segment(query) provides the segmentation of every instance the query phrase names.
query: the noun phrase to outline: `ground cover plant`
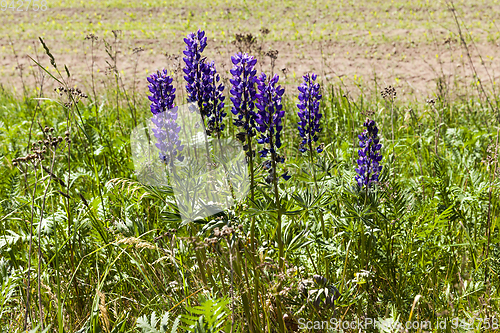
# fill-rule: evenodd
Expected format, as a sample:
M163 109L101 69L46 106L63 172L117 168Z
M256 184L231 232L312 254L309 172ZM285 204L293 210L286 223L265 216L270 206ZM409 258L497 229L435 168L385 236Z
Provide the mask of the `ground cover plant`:
M76 84L72 67L60 61L45 38L38 39L44 53L30 56L36 89L23 84L22 94L0 89L0 204L0 328L6 332L309 332L358 331L391 332L414 331L498 331L500 252L498 225L500 215L499 160L500 101L493 76L480 77L468 50L473 39L456 15L457 36L475 75L469 84L452 88L438 77L434 95L405 100L401 88L388 85L372 94L352 94L352 87L341 81L333 83L311 69L294 80L286 80L276 67L277 54L258 53L251 35L234 37L240 40L227 69L209 56L214 30L190 27L181 37L184 51L179 55L177 68L158 67L146 75L137 72L129 82L119 69L118 31L103 42L108 64L106 72L95 72L92 62L84 89ZM199 160L213 162L208 143L221 138L240 140L248 165L250 189L247 196L225 211L189 222L184 221L172 185L154 186L139 182L131 150L131 131L158 114L152 136L166 169L185 161L186 148L179 135L183 125L176 107L192 102L199 110L207 149ZM89 33L84 40L93 47L100 37ZM57 87L48 92L46 81Z

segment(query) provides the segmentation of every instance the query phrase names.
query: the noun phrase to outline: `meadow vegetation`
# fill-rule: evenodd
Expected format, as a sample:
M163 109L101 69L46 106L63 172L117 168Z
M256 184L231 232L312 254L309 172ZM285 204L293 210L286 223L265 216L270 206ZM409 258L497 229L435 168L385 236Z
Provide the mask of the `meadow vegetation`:
M456 23L449 11L443 24L455 24L453 36L463 48L463 62L473 73L471 80L451 83L438 76L429 95L406 98L399 87L358 84L360 94L342 80L327 80L320 71L308 79L319 83L320 132L316 126L317 142L304 141L304 125L297 105L305 103L297 88L300 75L283 81L282 118L261 131L272 143L276 132L266 133L271 126L281 126L279 154L257 153L250 162L253 187L250 195L226 212L184 224L171 187L142 184L135 173L130 144L131 130L151 118L146 75L134 69L133 76L122 75L118 62L117 32L81 35L91 23L57 26L57 19L18 25L16 39L40 37L38 55L31 55L29 76L17 77L17 93L0 86L0 326L2 332L244 332L328 332L302 323L312 321L383 319L386 327L369 327L366 331L397 332L409 322L431 323L420 331L442 332L436 325L446 320L448 332L490 332L500 327L500 232L500 172L499 161L500 101L494 74L480 77L469 52L474 44L498 38L493 19L487 34L471 35L472 27L486 25L487 17L475 18L474 12L458 13ZM210 59L213 38L235 40L234 35L218 25L224 19L244 27L245 18L261 20L270 30L258 36L257 43L235 43L240 49L268 62L256 69L269 75L258 82L257 93L271 90L268 79L275 70L271 56L255 45L293 38L307 40L344 38L358 42L386 43L404 37L376 35L377 24L390 24L389 30L419 27L418 21L407 19L408 15L444 15L447 9L427 2L414 2L409 12L394 14L397 3L378 2L348 11L327 1L288 11L296 2L275 3L215 2L205 10L222 9L216 19L191 3L143 1L139 11L129 1L52 2L48 8L71 6L75 12L96 7L103 11L125 8L134 27L119 27L125 31L142 31L140 36L130 32L129 39L151 36L181 44L187 34L202 28L209 37L205 52ZM52 33L87 43L91 53L98 40L106 55L106 71L97 71L92 60L80 87L71 67L54 55L46 37ZM377 124L382 170L373 183L360 183L360 141L365 142ZM216 62L225 98L221 137L234 138L242 131L233 112L232 74ZM194 101L191 87L186 88L183 54L166 72L176 90L175 105ZM343 31L350 16L368 11L381 20L368 21L363 28L373 37L328 36L325 32ZM165 6L187 13L180 23L150 19L156 7ZM305 17L336 16L340 21L324 20L316 24L296 16L298 9ZM111 31L117 27L96 15L92 19ZM255 151L261 150L260 133L251 141ZM139 60L140 49L131 50L131 63ZM261 118L269 107L262 105Z

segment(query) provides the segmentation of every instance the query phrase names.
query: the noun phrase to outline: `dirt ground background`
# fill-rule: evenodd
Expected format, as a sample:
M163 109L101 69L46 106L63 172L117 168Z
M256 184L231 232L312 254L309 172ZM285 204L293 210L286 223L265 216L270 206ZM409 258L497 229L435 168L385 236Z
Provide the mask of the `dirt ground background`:
M498 0L489 1L469 0L451 3L444 1L270 1L229 0L213 1L93 1L46 1L45 11L23 8L20 12L8 6L3 0L0 15L0 75L2 87L21 92L23 84L30 89L42 84L31 56L53 72L38 38L42 36L54 57L60 70L65 74L64 65L68 66L73 84L90 94L92 71L98 95L115 63L106 50L106 42L112 56L116 50L116 67L124 85L142 91L147 85L145 76L164 67L176 72L181 86L183 38L187 33L199 29L205 30L209 39L205 55L216 62L219 72L227 78L231 67L230 56L241 47L259 58L259 70L278 73L289 90L300 81L300 76L307 72L317 72L323 81L341 83L354 95L373 93L389 85L397 87L399 98L424 100L437 93L437 81L459 94L474 90L474 69L482 81L494 88L499 76L499 25L500 4ZM235 43L236 34L250 34L256 39L252 45ZM43 82L44 91L52 90L58 84L47 78ZM269 51L278 50L278 56L273 67ZM90 34L97 36L96 40L88 39ZM467 46L467 50L460 38L460 32Z

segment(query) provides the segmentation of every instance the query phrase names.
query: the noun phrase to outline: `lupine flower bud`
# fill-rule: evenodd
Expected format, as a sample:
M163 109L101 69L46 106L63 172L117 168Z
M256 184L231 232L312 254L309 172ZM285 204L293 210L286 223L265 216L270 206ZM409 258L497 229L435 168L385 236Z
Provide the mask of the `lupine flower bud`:
M378 164L382 158L378 151L382 148L379 142L378 133L378 129L376 126L375 121L367 119L364 124L366 128L362 134L358 135L360 150L358 151L359 159L357 160L358 168L355 169L358 175L355 178L359 186L369 188L372 183L378 181L379 174L383 167Z
M317 77L315 73L311 75L307 74L303 76L304 82L298 87L299 93L300 91L298 98L300 102L297 106L299 110L298 113L300 120L298 124L299 135L303 138L299 150L303 152L307 151L309 146L313 142L317 142L318 138L317 134L322 130L319 122L323 115L319 111L320 99L323 97L319 93L320 87L318 83L314 83ZM322 145L320 145L315 149L319 154L323 150Z

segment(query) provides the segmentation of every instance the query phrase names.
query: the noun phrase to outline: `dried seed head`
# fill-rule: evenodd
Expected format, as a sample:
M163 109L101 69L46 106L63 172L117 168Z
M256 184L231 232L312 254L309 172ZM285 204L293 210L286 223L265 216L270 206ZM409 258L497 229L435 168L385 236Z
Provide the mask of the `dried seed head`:
M273 60L276 60L278 56L279 52L278 50L270 50L264 54L269 57Z
M223 226L221 233L222 236L231 235L233 232L234 234L234 229L231 227L229 227L225 225L226 226Z
M382 98L392 101L396 98L396 90L394 87L390 86L389 86L385 88L384 89L381 93Z
M17 166L18 164L17 160L16 162L15 160L13 163L13 166Z
M371 110L362 110L361 113L363 115L369 117L373 116L375 113L375 111Z
M64 133L66 137L68 137L70 133L68 132L70 131L65 131L65 133Z

